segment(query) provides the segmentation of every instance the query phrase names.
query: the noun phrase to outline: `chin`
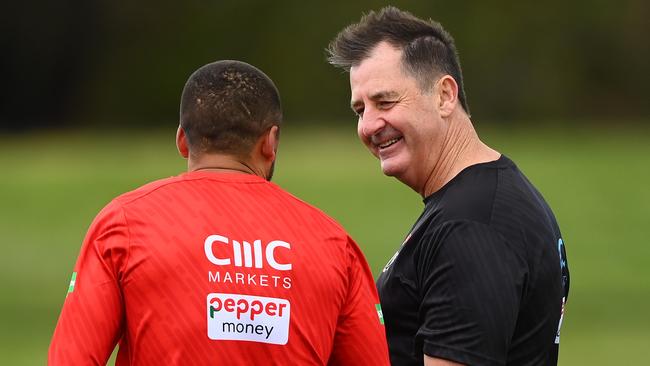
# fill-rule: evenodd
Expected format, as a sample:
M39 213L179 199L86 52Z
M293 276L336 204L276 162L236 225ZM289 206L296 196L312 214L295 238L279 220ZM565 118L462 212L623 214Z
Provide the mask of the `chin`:
M398 165L389 163L387 162L382 162L381 164L381 168L384 175L394 177L399 177L403 171L402 167Z

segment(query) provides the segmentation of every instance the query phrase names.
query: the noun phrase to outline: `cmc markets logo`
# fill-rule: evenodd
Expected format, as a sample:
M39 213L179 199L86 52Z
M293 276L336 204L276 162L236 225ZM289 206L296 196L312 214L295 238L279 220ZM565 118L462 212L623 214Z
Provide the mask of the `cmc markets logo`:
M212 293L207 296L207 325L208 337L213 340L234 340L249 341L282 345L286 344L288 340L290 317L290 303L286 299L223 293Z
M210 235L205 239L204 246L205 254L208 260L214 264L219 266L232 265L236 267L263 268L267 264L272 268L281 271L288 271L292 269L291 263L280 263L276 258L276 252L283 248L290 251L291 247L289 243L279 240L274 240L266 244L263 249L262 240L254 240L252 244L246 241L231 240L225 236L217 235ZM215 255L214 247L218 245L224 247L222 248L217 248L220 255ZM226 254L222 249L226 248Z

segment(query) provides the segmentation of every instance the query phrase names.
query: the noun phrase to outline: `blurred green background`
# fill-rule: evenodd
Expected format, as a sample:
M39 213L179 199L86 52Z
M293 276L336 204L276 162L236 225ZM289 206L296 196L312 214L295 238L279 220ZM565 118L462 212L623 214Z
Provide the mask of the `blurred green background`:
M421 198L397 181L382 176L378 164L357 141L349 100L347 75L326 65L324 47L342 27L358 19L362 12L388 4L384 1L273 2L192 0L181 3L70 0L55 2L39 0L1 5L0 62L5 93L0 100L0 163L4 170L0 182L0 365L44 365L48 344L55 325L81 241L94 215L113 197L155 179L178 174L186 168L174 149L179 94L187 77L195 68L217 59L241 59L262 68L276 82L282 94L286 118L274 181L300 198L318 206L343 224L364 249L375 275L394 252L422 208ZM425 18L440 20L457 40L473 119L484 141L512 158L536 185L553 208L565 238L572 277L570 297L562 333L560 365L646 365L650 340L650 270L646 263L650 258L650 189L650 47L645 39L650 32L650 3L642 0L526 3L469 1L447 2L396 1L391 3Z
M560 359L562 365L646 365L650 338L650 270L647 264L650 252L647 239L650 195L646 182L650 180L648 130L640 128L623 132L590 128L487 129L479 126L482 136L499 150L514 159L545 196L556 213L566 242L572 277L570 297L563 327ZM174 175L184 170L184 161L175 153L173 125L163 130L97 133L93 131L55 132L0 138L0 161L6 173L0 181L0 229L2 233L3 251L0 279L2 290L0 340L0 363L6 365L35 365L44 363L50 337L56 322L82 238L94 215L115 196L156 178ZM318 206L342 223L360 244L376 274L397 248L422 208L420 197L395 180L382 176L378 164L358 142L352 126L347 129L303 129L288 123L282 137L275 182L300 198Z

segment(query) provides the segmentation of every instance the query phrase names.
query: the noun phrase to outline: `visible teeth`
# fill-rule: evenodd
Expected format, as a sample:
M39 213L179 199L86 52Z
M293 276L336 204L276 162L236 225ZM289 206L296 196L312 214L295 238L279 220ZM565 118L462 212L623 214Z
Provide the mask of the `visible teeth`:
M384 148L388 147L397 142L402 138L400 137L396 138L394 138L389 140L384 143L379 145L379 148Z

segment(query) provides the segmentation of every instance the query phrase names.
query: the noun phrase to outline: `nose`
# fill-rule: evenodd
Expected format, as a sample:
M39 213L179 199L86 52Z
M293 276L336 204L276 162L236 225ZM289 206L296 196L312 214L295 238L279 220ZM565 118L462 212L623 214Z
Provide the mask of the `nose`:
M363 116L359 118L358 125L358 131L361 136L369 140L371 137L379 132L385 127L386 123L378 111L371 108L366 108L364 111Z

